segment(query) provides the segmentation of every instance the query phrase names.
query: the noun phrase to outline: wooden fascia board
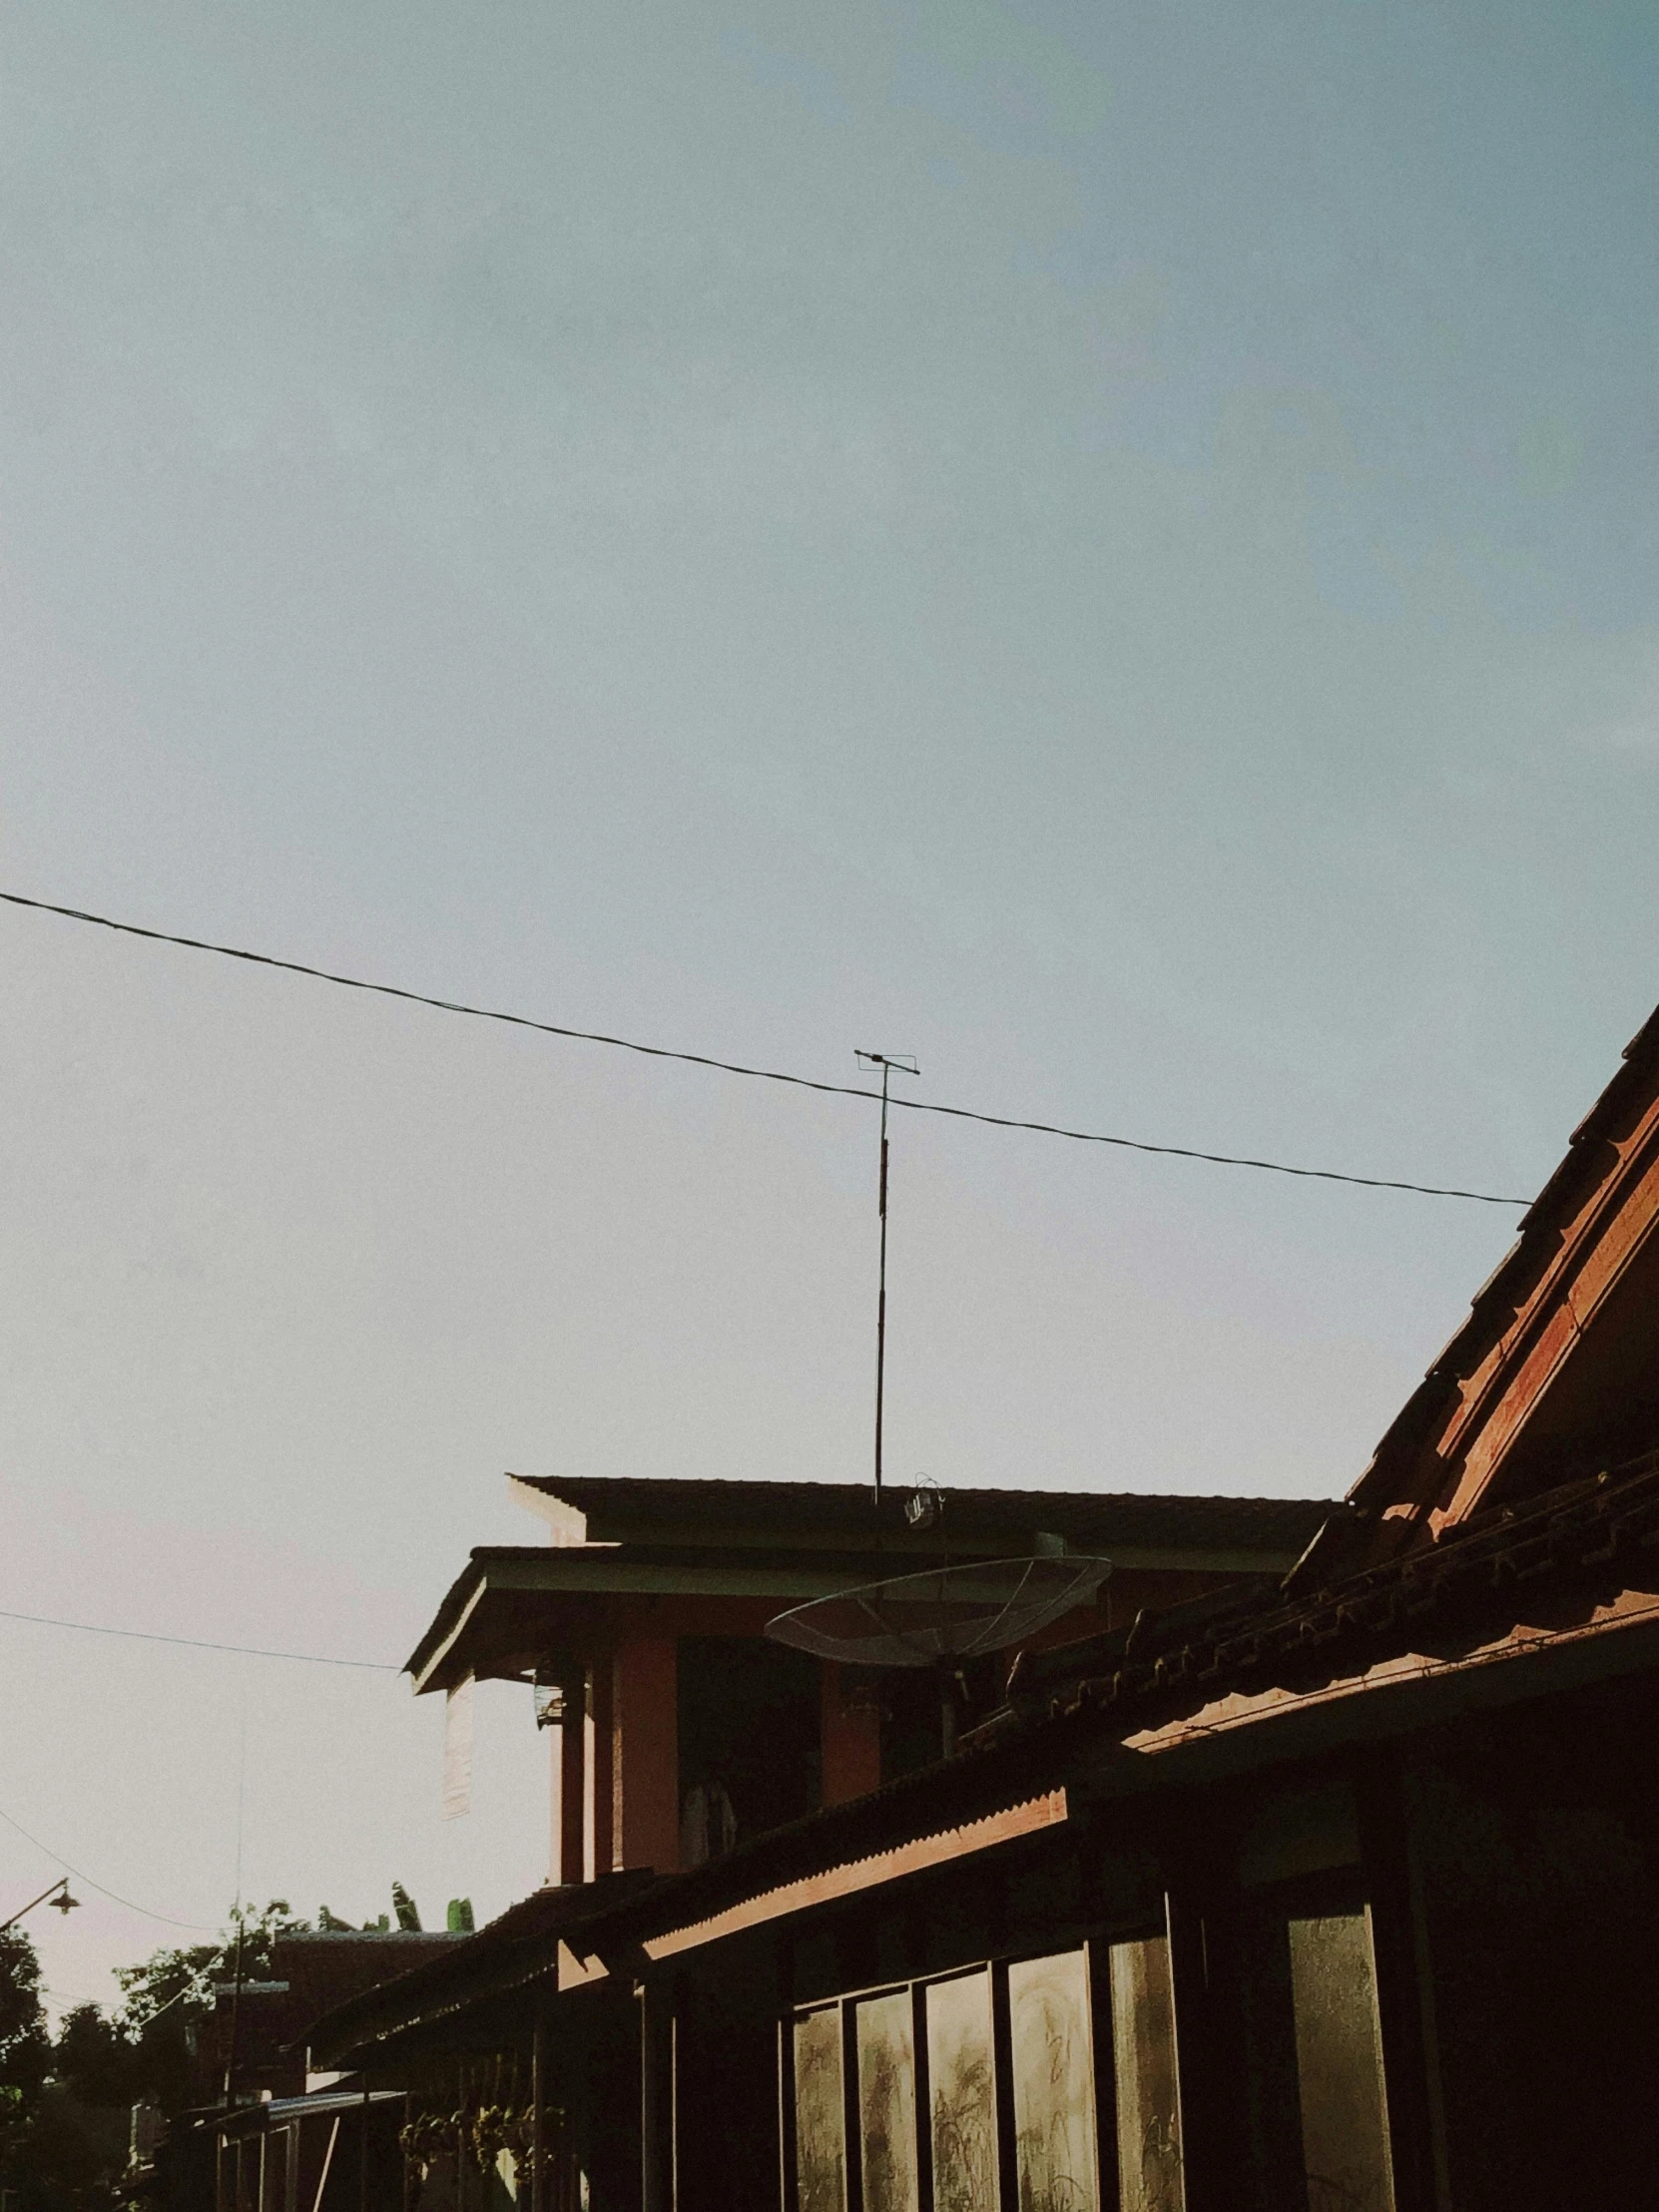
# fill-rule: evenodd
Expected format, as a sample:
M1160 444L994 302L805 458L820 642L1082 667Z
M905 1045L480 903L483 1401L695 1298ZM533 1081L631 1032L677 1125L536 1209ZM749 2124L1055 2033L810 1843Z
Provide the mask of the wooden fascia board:
M1656 1100L1622 1151L1618 1166L1587 1203L1531 1297L1465 1385L1434 1447L1442 1467L1457 1467L1456 1485L1432 1516L1436 1525L1462 1519L1475 1508L1538 1403L1659 1224L1659 1104Z
M868 1558L876 1575L887 1571L891 1562L912 1559L921 1570L941 1557L941 1534L883 1535L879 1545L842 1530L791 1531L787 1537L768 1532L606 1523L605 1541L644 1548L767 1552L776 1558L829 1556ZM1299 1548L1241 1543L1193 1546L1114 1543L1102 1536L1097 1553L1126 1568L1191 1569L1198 1571L1269 1571L1282 1561L1285 1569L1295 1562ZM953 1559L991 1561L1024 1554L1040 1531L1035 1525L1029 1529L1009 1529L997 1534L949 1534L947 1547ZM1080 1540L1069 1548L1080 1556L1095 1556L1095 1548Z
M597 1512L590 1517L590 1525L608 1541L651 1548L754 1550L783 1554L866 1554L872 1557L914 1556L924 1562L939 1555L941 1537L936 1533L886 1530L862 1534L847 1528L792 1528L786 1531L727 1525L681 1525L611 1518ZM1036 1534L1035 1524L1029 1529L1010 1528L997 1534L956 1534L951 1543L951 1552L989 1559L1009 1555Z
M504 1591L602 1597L729 1597L775 1601L779 1609L841 1592L850 1586L847 1570L798 1565L675 1565L625 1559L609 1544L589 1548L552 1546L522 1558L477 1561L477 1581L453 1623L411 1673L415 1695L441 1688L475 1614L488 1595ZM1284 1574L1300 1555L1292 1551L1168 1549L1116 1547L1109 1552L1114 1568L1126 1572L1166 1571L1217 1574Z
M612 1595L734 1596L806 1600L848 1588L846 1568L803 1565L670 1564L621 1558L613 1551L598 1560L578 1549L551 1548L528 1559L483 1563L481 1569L489 1588ZM1172 1549L1115 1547L1103 1555L1123 1571L1288 1572L1299 1552L1262 1549Z
M641 1946L647 1960L656 1962L793 1914L837 1901L1063 1824L1069 1818L1066 1791L1060 1787L997 1813L936 1834L916 1838L863 1859L834 1866L741 1902L708 1919L647 1937Z
M405 1671L411 1672L413 1692L418 1695L435 1686L435 1678L445 1659L458 1643L473 1615L484 1598L488 1587L488 1577L480 1571L474 1587L449 1630L433 1647L416 1672L412 1666Z
M532 1559L487 1564L484 1570L490 1588L502 1590L614 1596L720 1596L777 1598L784 1603L831 1594L847 1586L844 1572L802 1566L693 1565L619 1559L614 1551L597 1560L574 1549L550 1549Z

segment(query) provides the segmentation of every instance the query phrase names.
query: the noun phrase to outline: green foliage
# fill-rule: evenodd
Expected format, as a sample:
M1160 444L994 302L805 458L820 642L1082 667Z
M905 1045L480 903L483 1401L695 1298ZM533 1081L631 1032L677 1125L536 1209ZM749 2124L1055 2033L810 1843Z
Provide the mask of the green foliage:
M229 1927L219 1941L157 1950L143 1963L115 1971L125 1997L117 2018L129 2032L141 2032L148 2022L177 2007L186 2021L204 2017L213 2008L213 1982L233 1977L239 1969L244 1979L266 1978L270 1975L272 1944L276 1936L306 1929L310 1924L293 1916L287 1901L274 1900L261 1910L234 1907Z
M65 2014L56 2039L49 2039L40 2002L38 1964L30 1938L19 1930L0 1932L0 2183L11 2193L9 2212L115 2212L122 2203L130 2105L143 2100L171 2113L189 2103L195 2086L191 2053L197 2027L214 2009L213 1985L240 1969L246 1979L268 1978L274 1937L303 1927L284 1901L273 1901L262 1910L236 1909L221 1940L157 1950L148 1960L116 1971L124 1999L112 2014L92 2002L75 2005Z
M38 2105L51 2053L40 1993L40 1969L32 1941L23 1930L15 1928L0 1931L0 2165L8 2168L27 2134Z
M20 1927L0 1931L0 2082L29 2091L37 2089L44 2074L47 2045L44 2014L41 2002L39 1962L29 1936Z
M15 1928L0 1932L0 2186L15 2191L21 2183L26 2195L35 2167L34 2151L41 2122L51 2050L40 1993L40 1969L32 1941L23 1930Z
M474 1933L475 1925L472 1903L469 1898L450 1899L447 1909L446 1925L449 1932Z

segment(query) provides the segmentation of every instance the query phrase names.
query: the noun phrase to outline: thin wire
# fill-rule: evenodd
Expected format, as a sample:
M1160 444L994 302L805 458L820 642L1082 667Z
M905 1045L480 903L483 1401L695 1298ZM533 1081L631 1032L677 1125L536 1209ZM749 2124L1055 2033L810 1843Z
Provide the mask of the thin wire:
M398 1673L402 1670L394 1663L373 1661L234 1645L155 1632L147 1632L59 1619L0 1608L0 1618L79 1632L179 1646L188 1648L294 1662Z
M137 2023L141 2030L168 2012L174 2005L197 1992L194 1978L185 1981L174 1995L153 2010L145 2013L142 2020ZM215 1963L223 1965L226 1957L226 1948L222 1946L215 1959L209 1960L203 1971L209 1970Z
M128 1910L163 1924L196 1933L218 1935L221 1931L154 1912L116 1893L86 1874L43 1843L11 1815L0 1808L0 1819L75 1880Z
M236 1833L235 1898L234 1913L240 1918L242 1911L247 1760L247 1666L242 1671L239 1719L239 1753Z
M156 942L198 950L441 1010L672 1061L829 1094L879 1101L881 1092L577 1028L438 997L396 985L342 974L288 959L152 928L2 890L0 900ZM1236 1156L996 1115L937 1102L895 1096L889 1103L902 1110L941 1115L1005 1129L1041 1134L1148 1154L1380 1190L1389 1190L1510 1207L1529 1207L1533 1200L1295 1165L1248 1156Z

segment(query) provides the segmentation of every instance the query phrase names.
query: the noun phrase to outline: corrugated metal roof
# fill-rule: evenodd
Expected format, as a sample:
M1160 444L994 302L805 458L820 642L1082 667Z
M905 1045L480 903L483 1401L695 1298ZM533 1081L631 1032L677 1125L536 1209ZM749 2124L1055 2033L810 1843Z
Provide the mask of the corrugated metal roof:
M589 1541L649 1541L670 1530L695 1540L719 1542L730 1533L763 1534L783 1544L814 1541L827 1532L867 1540L877 1527L906 1534L904 1485L887 1489L878 1515L869 1485L777 1479L531 1476L513 1474L512 1480L586 1515ZM1114 1541L1153 1548L1186 1544L1299 1548L1328 1506L1307 1499L962 1486L946 1490L943 1535L1026 1535L1037 1529L1053 1530L1081 1549Z
M424 1686L437 1659L445 1670L467 1663L449 1642L491 1582L537 1579L593 1589L666 1588L766 1592L783 1606L869 1579L874 1555L924 1567L954 1553L1028 1553L1040 1532L1059 1536L1072 1551L1109 1555L1125 1566L1221 1573L1285 1570L1300 1554L1337 1501L962 1488L947 1491L943 1524L919 1536L904 1520L904 1493L888 1491L878 1512L866 1485L641 1478L513 1478L515 1482L586 1515L589 1545L479 1546L443 1599L405 1667Z

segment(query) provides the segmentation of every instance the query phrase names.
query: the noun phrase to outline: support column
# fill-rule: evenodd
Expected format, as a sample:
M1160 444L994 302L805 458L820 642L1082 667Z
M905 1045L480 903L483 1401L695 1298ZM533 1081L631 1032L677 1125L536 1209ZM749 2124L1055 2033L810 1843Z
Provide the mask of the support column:
M1213 2153L1220 2122L1211 2036L1211 2012L1206 1933L1197 1890L1185 1869L1178 1867L1164 1901L1176 2029L1176 2072L1185 2204L1194 2212L1222 2212L1229 2201L1228 2189Z
M642 2189L641 2212L674 2212L675 2187L674 2098L674 2050L675 2024L671 1982L666 1972L651 1972L639 1987L641 2042L641 2127Z
M565 1693L564 1716L552 1731L551 1766L551 1832L550 1879L555 1885L580 1883L584 1878L584 1822L586 1705L585 1686L572 1685Z
M876 1789L880 1782L880 1714L872 1699L867 1705L848 1706L843 1669L830 1662L822 1666L822 1803L827 1807L843 1803Z
M677 1871L679 1863L679 1805L677 1679L677 1642L672 1636L631 1636L616 1649L612 1705L614 1818L612 1869L649 1867L661 1874Z
M613 1662L610 1654L602 1654L587 1665L584 1721L583 1856L582 1880L591 1882L614 1871L613 1700Z
M546 2185L547 2148L543 2115L547 2089L546 2034L544 2022L538 2015L533 2025L531 2067L531 2179L529 2197L529 2212L547 2212L548 2196Z

